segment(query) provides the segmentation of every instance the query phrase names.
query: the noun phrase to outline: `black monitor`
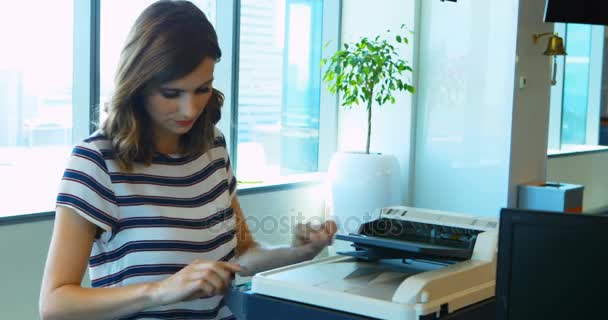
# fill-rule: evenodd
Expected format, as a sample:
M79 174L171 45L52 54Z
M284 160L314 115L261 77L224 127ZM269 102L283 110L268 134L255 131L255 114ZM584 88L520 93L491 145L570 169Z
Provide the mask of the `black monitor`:
M502 209L500 217L496 292L497 320L577 319L608 319L608 216L575 214L514 209Z
M549 22L577 23L590 24L608 25L608 16L607 11L608 3L604 0L547 0L544 21Z

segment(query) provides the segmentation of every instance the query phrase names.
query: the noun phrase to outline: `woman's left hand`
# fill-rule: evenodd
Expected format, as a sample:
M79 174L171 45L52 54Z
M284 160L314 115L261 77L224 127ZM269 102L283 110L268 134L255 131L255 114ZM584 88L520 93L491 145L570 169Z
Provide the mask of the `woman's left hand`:
M318 252L327 246L332 244L334 236L337 230L336 222L332 220L329 220L324 223L319 225L312 225L309 223L296 225L293 237L293 246L310 246L314 250Z

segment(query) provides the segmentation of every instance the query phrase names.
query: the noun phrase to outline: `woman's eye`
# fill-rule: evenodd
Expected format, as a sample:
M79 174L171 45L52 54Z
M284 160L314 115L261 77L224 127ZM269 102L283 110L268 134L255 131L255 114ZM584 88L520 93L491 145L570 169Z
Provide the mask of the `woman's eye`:
M171 99L179 97L180 93L179 91L173 90L161 90L161 94L164 98Z
M196 93L206 94L206 93L210 92L210 87L201 87L203 88L198 88L196 91Z

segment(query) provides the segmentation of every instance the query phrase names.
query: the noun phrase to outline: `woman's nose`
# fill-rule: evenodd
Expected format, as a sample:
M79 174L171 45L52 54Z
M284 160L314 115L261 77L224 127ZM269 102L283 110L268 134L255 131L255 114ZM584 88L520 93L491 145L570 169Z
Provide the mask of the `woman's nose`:
M182 100L180 104L180 113L183 117L187 119L191 119L196 116L197 113L200 106L198 104L200 103L198 98L197 100L193 95L186 95Z

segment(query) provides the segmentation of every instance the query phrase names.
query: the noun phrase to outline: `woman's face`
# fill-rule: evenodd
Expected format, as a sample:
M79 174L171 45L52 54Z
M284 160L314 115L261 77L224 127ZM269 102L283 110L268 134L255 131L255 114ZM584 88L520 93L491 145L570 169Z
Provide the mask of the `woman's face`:
M191 73L182 78L162 84L159 88L147 96L145 100L145 108L152 121L154 133L156 139L167 140L178 138L189 131L192 127L194 123L201 115L211 96L212 90L212 85L215 62L212 58L205 58Z

